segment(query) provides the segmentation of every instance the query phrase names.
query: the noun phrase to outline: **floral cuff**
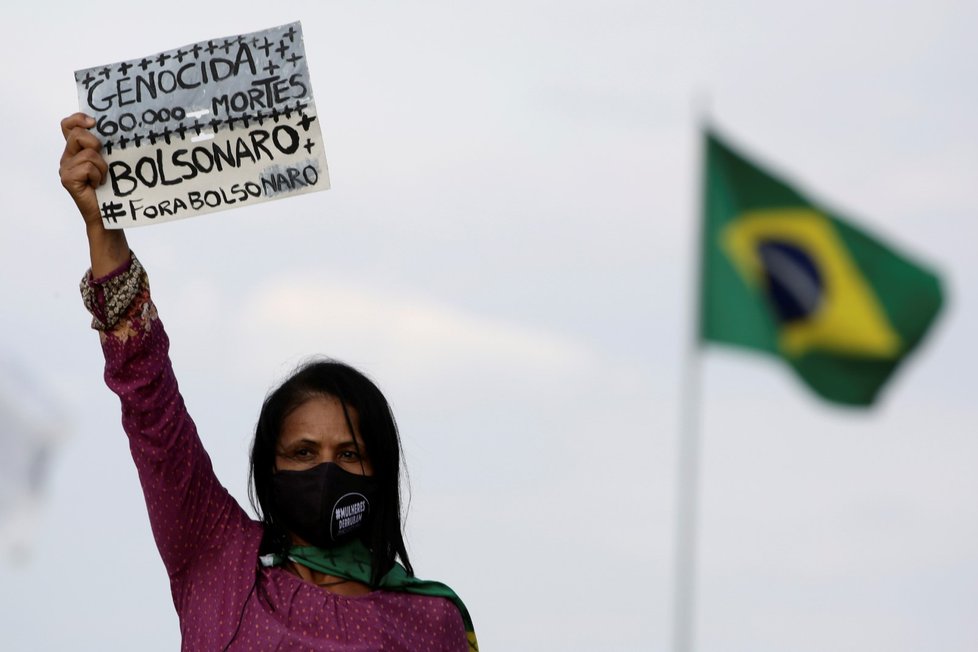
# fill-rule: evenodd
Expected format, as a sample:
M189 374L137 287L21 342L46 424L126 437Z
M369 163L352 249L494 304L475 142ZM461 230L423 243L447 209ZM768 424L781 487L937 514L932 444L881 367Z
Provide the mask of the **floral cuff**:
M92 328L101 331L111 331L127 313L134 300L141 292L144 285L149 283L144 269L134 254L129 254L131 259L109 274L97 279L93 278L91 270L87 271L80 284L80 289L85 307L93 315Z

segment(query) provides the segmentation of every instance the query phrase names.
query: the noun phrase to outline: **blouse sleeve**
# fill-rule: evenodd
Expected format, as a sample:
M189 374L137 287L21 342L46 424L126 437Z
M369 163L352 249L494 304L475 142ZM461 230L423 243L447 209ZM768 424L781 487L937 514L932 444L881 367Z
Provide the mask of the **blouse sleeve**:
M227 541L243 536L250 520L214 475L211 464L181 397L168 354L169 341L150 296L148 277L135 256L108 276L96 279L88 272L81 284L83 299L93 318L93 326L99 333L105 359L105 382L121 400L122 420L141 483L154 536L163 562L172 581L187 573L196 560L212 557Z

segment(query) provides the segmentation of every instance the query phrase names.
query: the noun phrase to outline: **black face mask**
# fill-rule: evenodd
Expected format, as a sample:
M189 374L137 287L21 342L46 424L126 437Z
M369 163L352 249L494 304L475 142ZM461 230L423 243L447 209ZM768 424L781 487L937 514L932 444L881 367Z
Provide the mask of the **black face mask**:
M284 527L313 545L323 548L328 548L348 541L358 534L366 531L371 518L371 501L375 500L377 489L376 480L370 476L353 474L330 462L321 464L304 471L277 471L272 476L272 494L276 518Z

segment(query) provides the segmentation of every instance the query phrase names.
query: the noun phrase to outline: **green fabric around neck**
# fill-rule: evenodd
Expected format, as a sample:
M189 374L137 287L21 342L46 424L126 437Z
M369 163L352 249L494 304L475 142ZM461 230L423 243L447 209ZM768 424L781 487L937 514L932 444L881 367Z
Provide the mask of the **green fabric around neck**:
M309 546L293 546L288 553L288 559L316 571L345 579L356 581L367 585L371 585L371 553L363 543L357 540L332 549L326 549ZM457 594L448 586L440 582L420 579L409 575L402 565L395 562L391 570L382 577L379 584L375 587L383 590L404 592L448 599L459 609L466 631L470 651L477 652L478 647L471 618L467 609ZM277 555L274 558L274 565L282 564L285 560Z

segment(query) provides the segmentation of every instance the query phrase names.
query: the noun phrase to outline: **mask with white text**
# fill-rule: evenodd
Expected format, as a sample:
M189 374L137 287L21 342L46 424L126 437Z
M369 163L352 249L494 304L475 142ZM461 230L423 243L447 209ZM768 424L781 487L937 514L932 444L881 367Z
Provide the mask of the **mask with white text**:
M377 492L377 483L373 477L351 473L330 461L302 471L278 470L272 476L272 494L276 519L287 529L317 547L328 548L341 544L366 531L371 517L371 504Z

